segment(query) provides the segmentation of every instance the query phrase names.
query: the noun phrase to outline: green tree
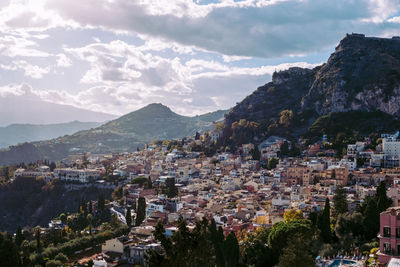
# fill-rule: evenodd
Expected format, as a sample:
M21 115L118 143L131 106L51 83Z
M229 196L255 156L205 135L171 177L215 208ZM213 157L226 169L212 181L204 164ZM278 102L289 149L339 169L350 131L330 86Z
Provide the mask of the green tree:
M67 217L65 213L61 213L59 217L62 223L65 224L67 223Z
M266 244L268 244L268 236L270 232L270 228L266 227L259 227L254 231L246 234L241 243L240 247L243 263L247 266L261 267L266 266L273 266L272 261L273 262L272 258L273 256L271 252L270 247Z
M378 210L379 213L384 211L392 204L392 200L391 199L387 197L386 190L386 183L383 181L382 180L377 188L375 196Z
M145 198L141 197L139 197L138 201L137 210L136 214L137 213L135 222L135 226L140 226L144 219L145 219L146 209L146 203Z
M337 242L340 249L344 252L349 252L359 245L356 245L361 242L363 231L363 223L362 214L355 212L351 214L347 212L339 215L335 227L335 233L339 240Z
M336 218L341 214L342 214L348 211L348 207L346 191L345 190L342 186L338 186L336 190L335 191L333 199L334 207L334 211L333 211Z
M268 162L267 164L267 168L268 170L272 170L272 169L276 168L277 164L279 163L279 159L275 157L271 157Z
M239 256L240 254L239 249L239 245L236 236L234 232L230 232L223 244L223 253L225 260L225 266L230 266L234 267L239 265Z
M279 123L285 127L289 127L293 118L293 112L290 110L284 110L280 112L280 116Z
M173 198L177 196L178 194L178 190L175 185L175 178L167 178L165 182L166 186L166 194L168 198Z
M127 205L126 212L125 216L127 225L130 227L132 223L131 208L132 207L128 206Z
M60 252L60 253L57 254L54 259L57 261L59 261L63 263L69 262L68 261L68 257L64 254Z
M296 234L292 237L289 240L287 247L284 248L282 253L279 258L279 262L278 267L311 267L315 266L313 258L308 248L310 247L310 240L301 235Z
M329 200L330 199L326 198L324 208L322 212L318 214L317 223L317 225L321 233L321 237L325 244L326 243L330 243L331 241L332 234L331 232L331 228L330 223L331 225L330 216L330 207Z
M36 231L35 232L36 245L36 249L39 253L41 250L41 231L40 227L37 227Z
M283 157L288 156L290 151L289 149L289 145L288 141L285 141L281 144L280 149L280 156Z
M20 260L17 247L12 241L9 237L7 237L1 233L0 234L0 265L3 266L19 266L20 264Z
M271 249L274 256L273 260L277 260L278 257L282 254L282 250L288 245L288 241L293 235L297 234L301 235L309 239L312 237L311 224L310 220L295 220L293 221L283 222L279 222L273 225L269 234L268 239L268 245ZM277 262L274 262L275 265Z
M15 240L15 244L19 247L20 247L24 239L24 237L22 233L22 230L20 226L19 225L16 231Z
M105 201L103 193L102 195L101 193L98 197L98 209L99 211L103 211L105 208Z
M369 240L375 238L379 230L379 215L380 213L378 207L377 208L377 203L375 198L371 198L368 202L363 215L363 220L364 234L366 239Z
M93 215L90 213L89 213L86 218L87 218L88 223L89 225L88 224L89 228L89 232L91 236L92 232L93 220Z
M251 151L252 159L255 160L260 160L261 154L259 150L258 146L255 146L253 150Z

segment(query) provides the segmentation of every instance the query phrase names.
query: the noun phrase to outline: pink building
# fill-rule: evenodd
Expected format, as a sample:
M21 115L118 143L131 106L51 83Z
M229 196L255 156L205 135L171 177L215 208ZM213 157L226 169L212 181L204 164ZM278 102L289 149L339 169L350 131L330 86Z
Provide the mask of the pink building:
M385 211L380 214L380 229L378 237L380 245L380 249L378 253L378 259L380 266L384 266L388 263L391 258L400 258L400 207L391 207Z

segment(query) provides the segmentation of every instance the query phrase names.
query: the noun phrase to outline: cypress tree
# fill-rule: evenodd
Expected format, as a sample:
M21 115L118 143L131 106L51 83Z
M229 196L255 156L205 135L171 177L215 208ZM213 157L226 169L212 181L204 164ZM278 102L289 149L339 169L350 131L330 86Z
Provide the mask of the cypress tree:
M101 193L98 198L98 210L103 211L105 208L105 200L103 195Z
M334 206L334 212L336 218L339 214L342 214L348 211L348 206L346 193L342 186L338 186L336 190L333 198Z
M382 180L377 188L375 196L376 200L377 206L379 213L385 211L391 205L392 201L392 200L387 197L386 192L386 183L383 181Z
M41 238L40 227L38 227L38 229L36 231L36 236L35 234L36 242L36 247L38 252L40 252L41 248Z
M19 247L20 247L24 239L23 237L22 230L20 226L19 225L16 231L15 242L15 244Z
M330 208L329 199L327 198L326 197L325 206L323 210L318 216L318 223L317 221L318 227L321 232L321 236L323 240L325 243L329 243L331 240L332 232L331 234L330 221Z
M132 223L131 208L129 205L126 210L126 212L125 216L127 225L130 227Z
M375 198L371 198L368 202L368 203L364 212L363 221L364 230L365 238L368 240L372 240L370 239L375 238L379 230L379 213L377 205Z
M137 213L136 217L135 226L140 226L140 225L143 221L145 219L146 209L146 202L144 198L143 197L139 197L138 201L137 210L136 214Z
M233 231L227 237L225 241L224 242L223 246L225 261L226 266L230 266L234 267L239 265L239 256L240 254L239 249L239 245L236 237Z

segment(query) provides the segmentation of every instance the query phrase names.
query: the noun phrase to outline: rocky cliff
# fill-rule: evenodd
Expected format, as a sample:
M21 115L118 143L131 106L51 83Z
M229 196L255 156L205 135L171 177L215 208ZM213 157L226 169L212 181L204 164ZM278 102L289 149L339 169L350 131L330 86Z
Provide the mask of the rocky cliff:
M333 113L340 113L353 111L370 112L382 112L389 115L395 121L400 113L400 38L396 37L390 38L382 38L368 37L358 34L352 34L346 36L338 45L326 63L313 69L291 68L287 70L274 73L271 82L259 88L237 105L226 115L224 136L225 142L236 138L229 138L235 135L235 130L231 126L242 119L257 123L257 137L262 137L274 134L284 135L290 137L297 137L305 134L316 119L321 116ZM289 124L282 123L281 114L282 110L289 110L293 114L289 119ZM243 134L252 139L254 135ZM246 132L246 128L241 130ZM247 142L253 140L243 140Z

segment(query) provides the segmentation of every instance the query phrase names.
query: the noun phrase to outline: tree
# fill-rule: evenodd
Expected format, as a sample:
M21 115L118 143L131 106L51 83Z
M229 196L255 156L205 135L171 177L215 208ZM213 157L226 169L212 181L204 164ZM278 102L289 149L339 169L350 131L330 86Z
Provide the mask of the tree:
M135 222L135 226L140 226L144 219L145 219L146 209L146 203L145 198L141 197L139 197L138 201L137 210L136 214L137 213Z
M293 112L290 110L284 110L280 112L280 116L279 123L285 127L289 127L291 122L293 118Z
M254 231L246 234L242 240L240 248L241 250L241 254L243 261L243 263L247 266L261 267L264 266L273 266L272 254L269 246L267 245L268 241L268 236L270 232L270 227L259 227Z
M20 264L20 260L17 247L12 241L11 239L5 236L1 233L0 234L0 265L3 266L19 266Z
M345 189L341 186L338 186L336 190L333 198L334 208L334 213L335 217L338 217L338 215L342 214L348 211L348 206L346 193Z
M379 210L377 206L377 203L375 198L371 198L368 202L363 215L363 221L364 233L366 240L370 240L376 237L376 236L379 231L379 219L380 221L379 214L380 214Z
M105 200L103 194L100 194L98 197L98 210L103 211L105 208Z
M178 191L175 185L175 178L167 178L165 182L166 186L166 193L168 198L173 198L177 196L178 195Z
M90 212L87 216L87 220L89 224L89 232L91 236L92 233L92 228L93 220L93 216Z
M59 217L61 221L64 225L67 223L67 217L65 213L61 213Z
M112 195L113 200L117 201L118 200L122 198L123 196L123 187L121 186L117 187L116 187L113 192Z
M19 247L20 247L24 239L22 232L22 230L20 226L19 225L16 231L15 240L15 244Z
M40 227L37 227L35 235L36 241L36 248L39 253L41 249L41 232L40 234L41 230Z
M392 204L392 200L386 196L386 183L383 181L382 180L377 188L375 196L378 210L379 213L384 211Z
M56 163L53 161L51 162L49 168L50 166L50 171L54 171L54 170L56 167Z
M267 169L270 170L276 168L277 164L279 163L279 159L275 157L271 157L268 162L267 165Z
M283 157L288 156L289 154L289 145L288 141L285 141L281 144L280 149L280 156Z
M164 252L149 251L146 260L148 266L158 266L162 267L167 266L175 266L179 267L194 266L215 267L215 258L214 260L211 241L209 240L208 223L206 219L196 222L196 226L193 230L189 230L184 220L180 217L178 221L178 229L170 238L165 235L165 231L163 227L160 223L156 225L155 230L153 233L154 237L160 242Z
M291 221L304 219L303 214L303 212L301 210L291 209L288 211L284 212L284 221Z
M363 230L363 222L362 215L357 212L351 213L346 212L339 215L335 227L335 233L339 240L338 244L342 251L349 252L356 247L356 243L362 238Z
M60 252L60 253L57 254L54 259L57 261L59 261L63 263L66 263L68 261L68 257L64 254Z
M271 229L271 231L268 236L268 245L271 249L273 256L274 254L273 260L277 261L277 258L282 254L283 250L288 244L289 239L296 234L300 234L309 239L312 235L311 226L311 222L308 220L293 220L295 221L281 222L275 223ZM276 264L278 262L274 262L272 265Z
M327 197L325 201L325 206L322 212L318 214L317 223L317 225L321 233L321 237L325 244L326 243L330 243L332 234L331 232L331 228L330 223L331 225L330 218L330 207L329 200Z
M200 138L200 133L196 131L195 136L195 140L199 140Z
M225 266L230 266L234 267L239 265L239 257L240 253L239 252L239 245L236 237L234 233L235 232L230 232L223 244L223 248L225 260Z
M253 161L254 160L260 160L261 153L260 152L258 146L255 146L253 150L251 152Z
M127 225L130 227L132 223L131 208L129 205L126 210L125 218L126 220Z
M315 266L313 258L308 249L310 245L310 240L301 235L297 234L295 236L291 237L288 243L287 247L283 248L283 252L279 258L279 262L278 267L311 267Z

